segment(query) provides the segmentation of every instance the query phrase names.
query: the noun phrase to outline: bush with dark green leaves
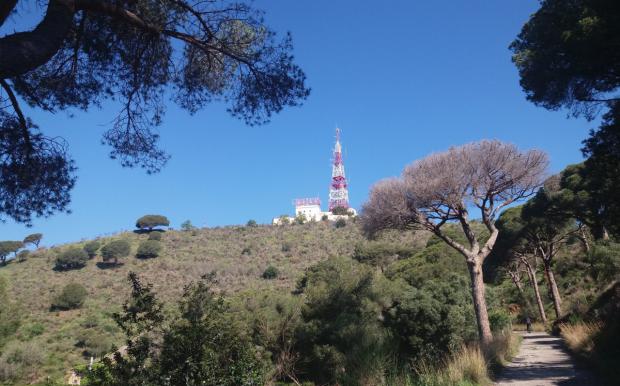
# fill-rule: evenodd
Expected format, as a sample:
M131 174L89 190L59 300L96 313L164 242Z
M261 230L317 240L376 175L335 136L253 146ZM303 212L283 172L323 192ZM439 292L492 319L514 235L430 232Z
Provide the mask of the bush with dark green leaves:
M257 222L255 220L251 219L247 222L246 226L250 227L254 227L258 226Z
M52 304L52 309L66 310L80 308L88 294L87 290L79 283L70 283L65 286L62 291L54 300Z
M279 274L279 270L275 267L271 265L269 265L265 270L262 275L263 278L266 279L273 279L277 278Z
M342 228L346 226L347 224L346 220L344 218L340 218L335 221L334 226L337 228Z
M36 233L28 235L24 238L23 243L26 244L31 244L36 247L38 248L39 244L43 237L43 233Z
M94 240L89 242L85 244L83 250L87 253L88 257L92 259L92 258L96 257L97 253L97 252L102 244L98 241Z
M141 258L155 258L159 256L162 250L162 246L160 242L155 240L146 240L141 242L136 253L136 257Z
M388 353L390 344L388 333L382 326L378 317L382 307L380 301L381 297L373 269L348 258L330 258L309 268L297 285L295 293L304 295L305 301L301 311L302 323L298 328L295 339L295 348L300 354L297 366L304 379L320 384L359 384L372 363L377 364L383 361L389 361L392 354ZM347 369L346 373L341 369Z
M128 256L131 248L129 242L121 239L112 241L103 246L101 253L102 257L105 262L112 260L114 264L118 264L118 259Z
M76 269L81 268L85 266L88 260L88 255L82 248L76 247L70 247L59 254L57 258L56 257L55 268L58 270L65 270Z
M148 236L148 240L161 241L162 239L162 233L160 232L150 232Z
M125 335L129 348L125 355L116 354L114 358L104 358L100 365L87 374L88 385L94 386L115 385L158 385L163 378L171 385L235 386L239 385L258 386L265 385L267 368L252 342L237 325L226 301L219 295L214 294L211 289L211 277L206 277L197 283L188 284L178 305L179 313L166 314L162 311L163 307L149 286L141 283L135 274L130 274L132 293L122 312L114 318Z
M165 216L161 215L146 215L139 218L136 222L136 227L140 229L145 229L150 231L154 229L153 228L161 226L169 226L170 224L169 220Z
M356 245L354 251L353 258L357 261L379 267L383 270L385 268L394 261L410 257L416 252L410 248L398 244L390 243L383 241L371 241L365 243Z

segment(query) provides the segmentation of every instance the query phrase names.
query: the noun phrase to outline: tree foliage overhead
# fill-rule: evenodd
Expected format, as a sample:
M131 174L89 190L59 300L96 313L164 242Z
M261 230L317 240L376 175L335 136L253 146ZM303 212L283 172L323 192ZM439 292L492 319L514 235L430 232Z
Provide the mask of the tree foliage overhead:
M63 140L48 137L23 113L18 97L31 106L51 113L72 108L87 110L107 99L118 100L120 107L102 141L111 147L110 156L119 160L123 166L144 168L149 173L159 171L169 157L158 145L159 136L155 128L162 123L167 97L192 114L215 100L227 103L229 112L249 124L262 124L285 107L299 105L309 94L303 71L293 62L291 35L280 38L263 22L262 13L242 2L183 0L152 1L148 0L47 0L44 17L32 30L12 33L0 38L0 173L0 215L28 223L33 215L42 217L68 208L70 191L75 183L75 167ZM11 14L17 19L23 11L14 0L0 5L0 26L6 24Z
M521 85L525 91L528 99L538 105L554 110L563 107L571 108L575 115L583 113L590 117L597 112L602 103L619 99L618 90L620 82L620 3L615 0L543 0L540 8L523 27L517 38L510 46L514 54L513 61L518 68L521 79Z

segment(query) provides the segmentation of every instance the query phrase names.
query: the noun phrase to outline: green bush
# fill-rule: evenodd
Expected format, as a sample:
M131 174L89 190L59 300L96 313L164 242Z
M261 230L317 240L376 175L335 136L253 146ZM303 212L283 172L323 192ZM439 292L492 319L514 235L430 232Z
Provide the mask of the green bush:
M45 330L45 326L42 324L38 322L33 322L35 323L30 323L23 326L22 327L20 331L20 335L27 340L29 340L33 338L34 337L41 335Z
M56 269L61 270L77 269L85 266L88 260L88 256L86 252L81 248L77 247L70 247L61 253L56 259L55 265Z
M159 215L146 215L139 218L136 222L136 227L140 229L144 229L151 230L156 227L161 226L169 226L170 224L169 220L165 216Z
M6 289L6 280L2 277L0 277L0 348L9 340L14 338L15 333L19 327L21 322L21 312L17 305L9 294Z
M251 219L247 222L246 226L251 227L257 227L258 225L256 221L252 219Z
M150 234L149 232L148 240L161 241L162 239L162 233L160 232L151 232Z
M277 278L279 274L279 270L275 267L271 265L269 265L265 270L262 275L263 278L266 279L273 279Z
M102 244L98 241L94 240L89 242L84 245L84 250L91 259L95 257L101 245Z
M321 221L325 222L328 221L329 218L328 215L324 214L323 216L322 214Z
M101 250L101 254L104 261L108 261L113 260L114 264L118 264L118 259L124 257L128 256L130 252L130 245L128 241L124 240L115 240L106 244Z
M141 242L136 253L136 257L141 258L154 258L158 257L162 249L162 246L160 242L155 240L147 240L142 242Z
M54 300L52 304L52 309L66 310L80 308L88 294L87 290L80 284L76 283L70 283L65 286L62 291Z
M347 224L346 220L343 218L339 218L339 219L335 221L334 226L337 228L342 228L346 226Z
M510 330L512 326L512 319L510 315L507 311L495 309L489 311L489 321L491 328L492 332L500 332L506 330Z

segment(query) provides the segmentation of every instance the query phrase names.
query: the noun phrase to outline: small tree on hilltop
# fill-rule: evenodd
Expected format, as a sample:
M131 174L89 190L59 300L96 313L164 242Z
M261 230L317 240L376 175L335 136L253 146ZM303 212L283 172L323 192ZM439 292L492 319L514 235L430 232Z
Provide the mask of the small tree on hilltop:
M74 269L81 268L85 266L88 260L88 256L86 252L81 248L77 247L70 247L59 255L56 260L56 269L63 270Z
M3 264L6 262L6 258L12 253L16 255L19 250L24 246L23 242L19 241L0 241L0 263Z
M95 257L101 245L102 244L98 241L94 240L89 242L84 245L84 250L91 259Z
M151 232L155 227L162 226L169 226L170 224L169 220L165 216L161 215L146 215L139 218L136 222L136 227L140 229L146 229Z
M252 219L251 219L247 222L246 226L251 227L257 227L258 225L256 221Z
M190 231L194 229L196 229L195 228L191 222L190 220L185 220L180 226L181 230L184 231Z
M35 233L27 236L23 241L24 244L30 244L36 247L37 249L39 246L39 244L43 237L43 233Z
M471 278L471 288L480 339L483 345L488 345L492 339L485 297L482 264L493 248L499 233L495 223L500 210L514 202L534 194L542 182L548 163L546 153L534 150L521 152L513 145L495 141L483 141L452 148L445 152L433 154L406 167L401 178L394 178L381 181L373 187L368 201L363 208L363 229L367 235L372 236L383 229L398 228L404 229L421 228L430 231L464 256ZM470 209L480 210L481 220L490 234L481 244L470 217ZM446 234L442 228L447 222L458 222L468 243L463 244Z
M130 252L130 245L128 241L124 240L114 240L105 245L101 250L101 254L104 262L109 262L107 261L113 260L113 264L118 264L118 259L124 257L128 256Z

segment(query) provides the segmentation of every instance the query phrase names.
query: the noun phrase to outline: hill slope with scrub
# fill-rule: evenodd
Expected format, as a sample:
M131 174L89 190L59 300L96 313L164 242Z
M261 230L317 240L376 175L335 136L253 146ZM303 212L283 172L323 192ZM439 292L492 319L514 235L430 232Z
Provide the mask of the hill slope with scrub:
M1 323L0 330L3 334L3 355L0 359L0 376L5 380L35 380L46 374L61 377L65 370L87 362L91 355L97 357L122 344L122 335L110 316L127 300L131 289L127 280L129 272L136 272L144 283L151 283L161 302L172 303L179 299L185 286L212 272L216 273L216 290L230 297L242 297L259 300L258 294L275 293L290 293L307 268L330 257L351 256L364 240L357 226L352 223L340 228L326 222L308 224L277 227L265 226L238 226L180 231L127 232L96 240L103 246L113 241L124 240L130 244L130 255L119 259L118 264L111 264L103 261L100 248L82 268L61 270L56 265L57 258L67 251L83 247L91 242L85 241L36 250L23 262L12 261L0 269L3 297L8 300L4 307L9 314L16 315L15 320ZM87 294L80 309L57 310L53 305L66 285L75 282L85 288ZM385 242L398 241L398 245L406 245L412 248L422 248L429 236L424 234L394 234L385 237ZM161 251L156 258L136 258L141 243L154 238L153 233L161 235ZM7 355L26 352L33 359L20 368L7 363Z

